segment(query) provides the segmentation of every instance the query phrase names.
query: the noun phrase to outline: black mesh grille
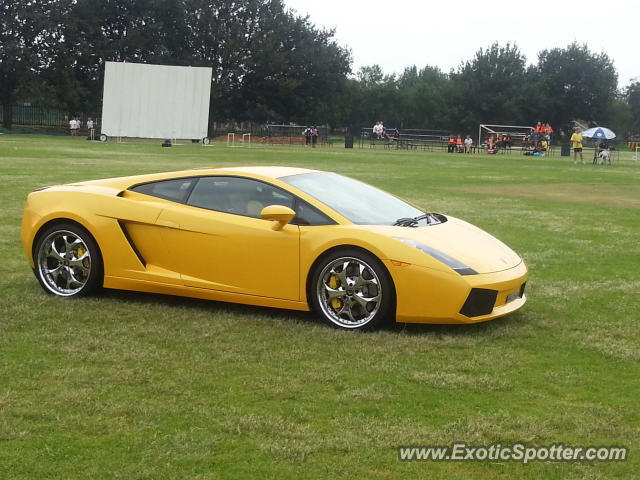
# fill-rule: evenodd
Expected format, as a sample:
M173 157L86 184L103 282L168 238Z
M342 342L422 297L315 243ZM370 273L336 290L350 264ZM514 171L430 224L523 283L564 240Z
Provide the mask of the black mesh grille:
M496 290L476 288L473 288L467 298L460 312L460 313L468 317L474 317L488 314L492 312L495 304L498 292Z

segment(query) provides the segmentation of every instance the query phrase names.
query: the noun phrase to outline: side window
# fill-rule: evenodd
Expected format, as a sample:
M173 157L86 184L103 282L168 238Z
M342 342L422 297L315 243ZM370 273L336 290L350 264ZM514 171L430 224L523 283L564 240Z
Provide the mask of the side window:
M218 176L211 177L201 177L193 189L187 203L194 206L229 213L257 218L260 218L260 214L263 208L269 205L282 205L293 208L295 198L292 194L263 182L245 178Z
M292 221L292 223L299 225L315 226L320 225L332 225L337 223L316 208L304 201L299 199L297 204L296 215Z
M195 178L181 178L147 183L131 187L130 190L141 193L181 203L185 202L190 192L193 185L197 179Z

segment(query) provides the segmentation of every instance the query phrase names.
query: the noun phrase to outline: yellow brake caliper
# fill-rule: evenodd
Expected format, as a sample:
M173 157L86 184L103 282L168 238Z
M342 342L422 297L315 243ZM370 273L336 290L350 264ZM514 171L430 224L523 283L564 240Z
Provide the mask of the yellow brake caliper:
M330 280L329 278L328 286L332 289L336 289L340 286L340 282L339 278L335 275L331 275ZM342 307L343 303L339 298L333 298L330 303L334 310L338 310Z
M77 249L76 254L76 258L80 258L86 253L86 249L84 247L80 246ZM87 268L89 268L89 259L87 258L86 257L83 261L83 265Z

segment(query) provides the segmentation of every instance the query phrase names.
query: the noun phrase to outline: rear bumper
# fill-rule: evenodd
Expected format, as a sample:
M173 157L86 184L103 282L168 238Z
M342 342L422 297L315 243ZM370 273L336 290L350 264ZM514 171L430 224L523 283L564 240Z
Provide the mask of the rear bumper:
M524 287L528 277L528 270L523 262L510 269L494 273L462 276L454 273L441 272L413 265L397 266L390 263L388 267L395 284L397 301L396 321L410 323L459 324L476 323L491 320L511 313L522 307L526 302Z

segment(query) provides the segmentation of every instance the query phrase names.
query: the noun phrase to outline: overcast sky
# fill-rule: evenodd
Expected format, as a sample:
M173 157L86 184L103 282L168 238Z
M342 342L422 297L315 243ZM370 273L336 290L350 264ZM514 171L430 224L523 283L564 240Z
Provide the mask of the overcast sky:
M613 60L619 75L619 87L625 87L634 78L640 80L640 3L636 0L622 1L618 0L569 2L563 1L526 2L516 1L502 3L459 0L454 2L409 0L284 0L285 4L302 15L308 14L312 23L319 27L335 28L338 44L351 48L354 73L363 65L380 64L386 73L401 73L406 66L415 65L421 67L428 65L438 66L445 72L471 58L480 47L487 47L497 40L502 45L515 42L529 63L537 63L537 54L540 50L566 46L575 40L587 44L592 52L605 51Z

